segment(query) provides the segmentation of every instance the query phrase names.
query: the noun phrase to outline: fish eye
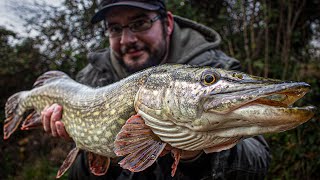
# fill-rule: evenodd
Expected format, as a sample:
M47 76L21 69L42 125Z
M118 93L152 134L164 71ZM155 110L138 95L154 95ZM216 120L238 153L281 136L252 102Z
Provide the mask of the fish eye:
M212 72L207 72L203 74L202 79L202 84L206 86L208 86L214 84L217 80L216 75Z

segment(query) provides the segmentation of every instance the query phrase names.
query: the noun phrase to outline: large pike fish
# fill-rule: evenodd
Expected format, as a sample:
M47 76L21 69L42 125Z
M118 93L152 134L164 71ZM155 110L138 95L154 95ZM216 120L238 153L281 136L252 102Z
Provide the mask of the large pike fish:
M105 87L93 88L77 83L62 72L56 71L50 71L39 77L32 90L19 92L10 97L6 104L6 118L4 128L4 139L8 139L23 119L22 129L29 129L42 124L39 115L45 106L55 103L61 104L63 108L62 120L67 131L76 144L76 148L71 151L58 172L57 177L61 176L69 167L76 157L80 149L87 151L90 169L94 174L99 175L106 173L110 162L110 158L124 157L119 163L121 167L134 171L142 171L154 163L166 145L171 145L175 160L172 169L172 175L174 175L182 151L189 151L202 150L208 153L221 151L232 147L243 138L266 133L276 133L294 128L310 119L314 114L315 107L311 106L303 107L292 107L293 103L305 95L311 87L303 82L286 82L258 77L234 71L230 71L208 67L200 67L185 65L163 65L150 68L130 76L120 81ZM24 119L26 111L34 108L35 111Z

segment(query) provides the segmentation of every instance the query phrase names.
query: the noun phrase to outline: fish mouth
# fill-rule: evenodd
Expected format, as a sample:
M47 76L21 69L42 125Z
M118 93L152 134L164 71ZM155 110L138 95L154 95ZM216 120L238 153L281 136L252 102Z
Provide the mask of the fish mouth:
M286 87L287 86L283 86L279 88L280 90L277 90L274 92L263 94L257 99L253 101L251 101L251 103L262 104L270 106L281 107L288 107L301 98L310 90L310 86L307 84L304 83L300 84L294 84L293 87L287 87L290 89L281 90Z
M306 83L302 82L290 82L288 83L283 83L267 85L262 85L251 87L249 85L246 89L240 90L239 89L234 91L230 90L225 92L226 93L220 92L219 94L211 93L204 106L204 111L217 113L220 114L226 114L239 108L241 108L255 104L256 105L258 104L262 106L270 106L276 108L292 108L291 105L295 102L300 99L310 90L310 86Z
M214 132L218 134L222 137L243 137L267 133L281 132L292 129L312 118L316 110L315 106L295 107L292 106L297 100L301 98L310 90L310 86L307 84L302 82L296 83L291 82L289 83L284 83L265 85L261 85L254 87L246 86L245 90L230 91L223 94L221 93L212 95L211 99L206 101L204 108L204 112L203 116L206 117L208 123L206 127L202 128L201 130L206 129Z

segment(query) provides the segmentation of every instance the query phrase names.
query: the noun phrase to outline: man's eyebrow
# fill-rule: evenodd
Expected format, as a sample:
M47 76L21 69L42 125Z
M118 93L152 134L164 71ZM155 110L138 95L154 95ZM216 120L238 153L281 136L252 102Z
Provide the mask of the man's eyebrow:
M138 14L129 18L129 20L135 20L136 19L149 17L147 14L143 13L142 14Z

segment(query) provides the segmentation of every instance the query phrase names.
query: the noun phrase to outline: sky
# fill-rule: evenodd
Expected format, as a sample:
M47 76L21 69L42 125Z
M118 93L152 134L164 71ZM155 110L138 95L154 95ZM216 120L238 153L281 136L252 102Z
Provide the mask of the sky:
M36 1L37 2L42 3L40 2L44 2L51 5L58 6L63 1L61 0L22 0L24 1L18 0L0 0L0 26L6 27L8 29L18 33L22 36L33 36L31 35L26 33L23 26L24 22L23 20L19 18L19 16L15 13L13 5L16 4L31 4Z
M15 15L13 11L9 5L9 0L0 0L0 26L3 26L11 30L18 30L16 29L22 30L22 24L23 22Z

